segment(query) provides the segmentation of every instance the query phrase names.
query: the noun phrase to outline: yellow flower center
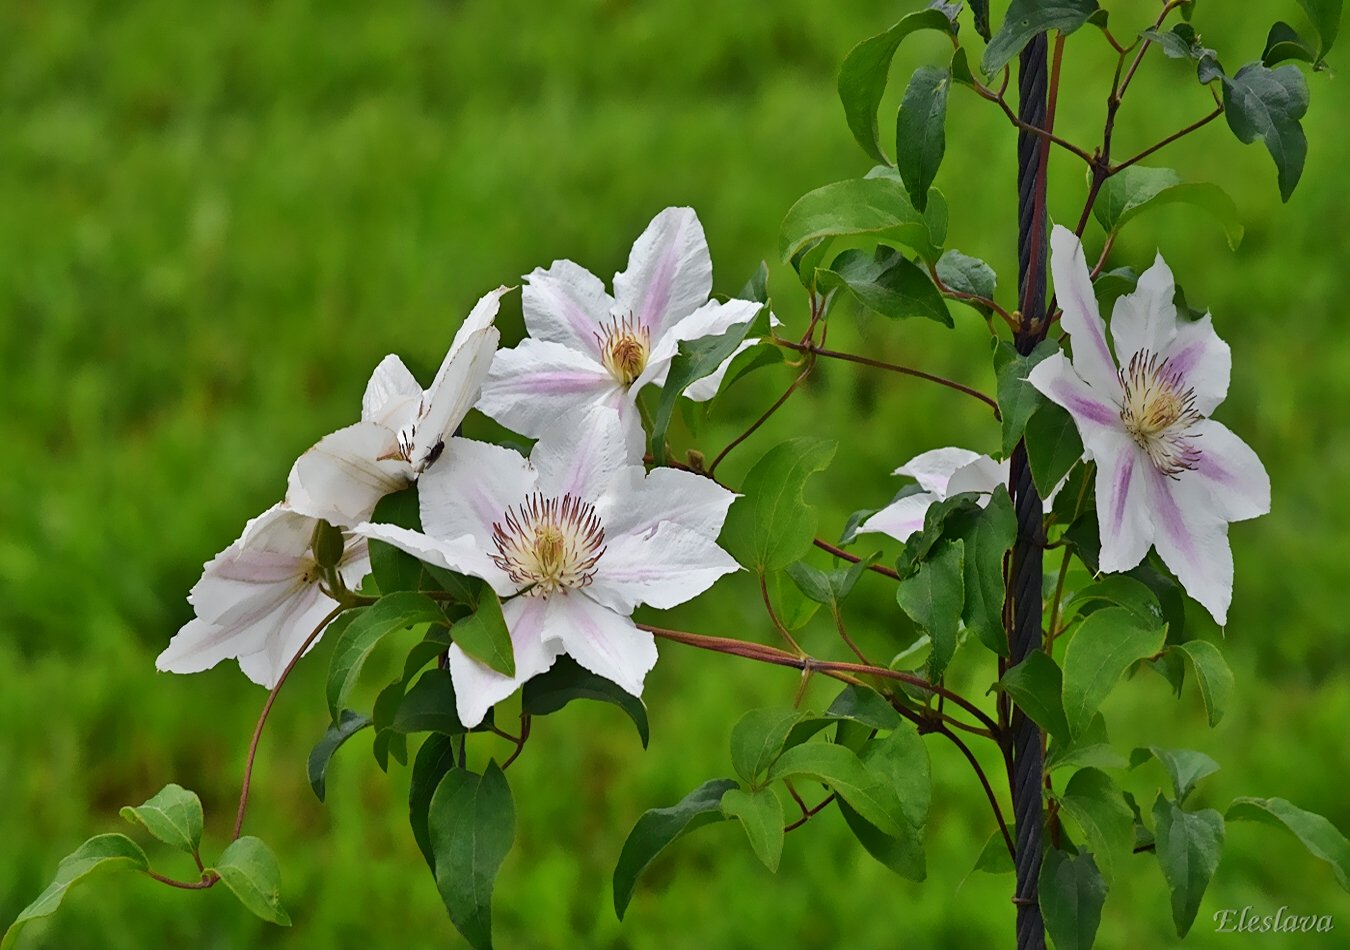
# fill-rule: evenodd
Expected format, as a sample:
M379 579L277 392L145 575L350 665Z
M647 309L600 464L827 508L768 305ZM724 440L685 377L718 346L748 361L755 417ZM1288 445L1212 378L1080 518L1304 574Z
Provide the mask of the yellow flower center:
M624 386L631 386L646 368L650 352L650 331L644 327L631 315L613 319L596 338L600 344L602 362L617 382Z
M1180 374L1170 368L1167 360L1142 349L1132 357L1128 365L1118 371L1123 393L1120 415L1124 428L1162 474L1175 478L1183 471L1194 469L1201 454L1193 443L1191 429L1202 417L1195 407L1194 389L1185 386Z
M571 495L549 498L535 492L521 504L505 512L501 521L493 524L493 542L497 553L490 556L494 563L529 595L546 597L557 592L583 588L592 582L598 561L605 551L603 527L592 505Z

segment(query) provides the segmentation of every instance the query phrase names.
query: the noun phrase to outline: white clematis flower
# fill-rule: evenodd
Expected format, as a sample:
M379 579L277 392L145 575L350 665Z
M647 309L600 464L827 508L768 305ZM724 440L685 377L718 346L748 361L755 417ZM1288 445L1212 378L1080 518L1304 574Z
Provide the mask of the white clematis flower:
M423 533L388 525L362 524L355 531L396 546L428 562L485 580L503 599L503 611L513 646L516 676L501 675L452 645L449 659L460 719L467 727L479 724L490 707L514 693L525 681L548 670L564 651L585 668L637 696L658 655L652 635L635 627L630 615L640 603L668 609L701 593L738 565L715 542L734 494L706 478L664 467L647 473L639 463L642 444L614 410L599 406L544 432L528 459L505 447L456 438L448 442L444 461L420 478L419 492Z
M901 498L875 513L858 527L858 533L881 532L901 542L923 528L927 511L934 504L955 495L968 492L979 492L981 506L987 505L994 490L1008 481L1009 464L962 448L948 447L933 450L920 454L892 473L914 478L923 490Z
M1118 300L1110 320L1116 359L1109 349L1080 241L1069 230L1057 226L1052 236L1052 272L1065 328L1073 343L1072 363L1060 352L1038 364L1027 378L1038 390L1071 413L1086 448L1097 462L1096 489L1101 539L1101 570L1111 573L1137 566L1152 545L1192 596L1223 625L1232 596L1233 562L1227 535L1228 523L1264 515L1270 508L1270 479L1256 454L1225 426L1208 418L1227 393L1231 366L1230 348L1215 334L1209 314L1194 323L1177 321L1173 275L1161 257L1140 278L1136 290Z
M321 587L319 569L310 546L319 521L278 504L248 522L240 538L205 565L203 574L187 597L197 614L174 637L155 662L158 670L179 673L199 672L233 657L250 679L270 690L316 626L338 605ZM370 570L366 539L349 535L337 570L346 584L354 588Z
M763 305L749 300L711 301L711 261L703 229L692 208L670 208L659 213L633 245L627 269L614 277L612 297L598 277L567 259L527 275L521 303L529 336L513 349L498 353L477 408L506 426L529 437L542 436L561 416L598 404L617 410L626 425L640 430L635 398L647 383L663 384L680 342L718 336L753 319ZM685 394L700 402L715 395L729 360L716 373L690 387Z
M372 374L363 397L361 421L327 436L298 458L290 473L286 502L293 510L346 527L368 519L382 496L402 489L437 460L445 443L477 399L499 343L499 332L493 324L503 295L511 289L503 285L480 299L458 330L430 388L424 391L397 355L386 356Z

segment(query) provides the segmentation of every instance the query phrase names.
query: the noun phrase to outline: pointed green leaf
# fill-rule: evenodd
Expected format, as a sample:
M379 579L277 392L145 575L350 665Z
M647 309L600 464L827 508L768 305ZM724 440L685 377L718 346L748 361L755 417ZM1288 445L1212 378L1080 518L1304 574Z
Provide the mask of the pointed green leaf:
M1156 594L1143 582L1127 575L1108 575L1074 593L1065 606L1063 615L1065 619L1075 614L1090 614L1089 606L1099 609L1103 605L1113 605L1126 609L1147 625L1155 625L1164 622L1164 615Z
M972 870L993 874L1013 873L1015 869L1012 856L1009 852L1007 844L1001 830L996 830L989 837L977 858ZM1009 825L1009 832L1015 836L1015 826Z
M1131 755L1130 767L1135 768L1151 756L1161 764L1169 776L1178 804L1183 803L1196 786L1200 780L1218 771L1220 767L1216 761L1203 753L1194 750L1172 749L1153 746L1145 748L1136 748Z
M38 898L21 911L0 940L0 948L7 950L17 941L19 933L27 922L52 915L60 906L69 888L94 872L116 870L149 870L148 861L142 849L132 839L120 834L105 834L91 838L60 862L53 880Z
M1136 662L1159 652L1163 648L1166 626L1144 624L1138 617L1123 608L1110 607L1091 614L1073 636L1065 651L1063 666L1063 702L1066 719L1072 735L1077 736L1086 729L1102 702L1115 686L1127 669Z
M1277 21L1270 29L1261 60L1262 64L1271 68L1283 62L1293 60L1311 63L1317 61L1317 52L1292 26L1282 21Z
M338 721L331 724L312 750L308 760L308 777L312 788L316 796L321 802L325 800L326 790L326 772L330 762L337 749L358 732L371 725L372 720L349 709L345 709L340 712Z
M796 777L810 778L829 786L862 816L884 833L891 835L900 835L904 817L895 791L881 782L850 749L835 744L812 742L789 749L780 756L769 771L769 782Z
M445 775L456 765L459 742L455 737L439 734L432 734L424 741L415 759L411 773L409 796L409 819L413 835L430 869L435 871L435 854L432 847L428 820L430 807L435 792Z
M1135 818L1118 785L1105 773L1095 768L1085 768L1075 773L1059 796L1061 808L1081 829L1098 863L1102 876L1109 882L1114 880L1115 873L1129 857L1133 850Z
M1340 885L1350 892L1350 842L1326 817L1298 808L1283 798L1267 798L1239 797L1232 802L1225 816L1227 821L1251 820L1284 827L1296 836L1313 855L1330 864Z
M1027 380L1028 375L1039 362L1058 350L1057 344L1052 340L1044 340L1028 355L1021 355L1010 343L1000 342L994 353L994 363L997 385L997 399L1002 419L1002 449L1004 457L1009 457L1022 437L1027 424L1035 412L1045 404L1045 399Z
M529 715L546 715L559 710L574 700L583 699L603 702L618 706L626 713L635 725L644 749L648 746L650 731L647 710L641 699L631 694L611 681L586 670L567 656L561 656L549 671L526 682L522 694L522 711Z
M1209 724L1212 728L1220 721L1233 695L1235 684L1232 672L1218 647L1208 641L1194 640L1168 647L1168 652L1183 655L1189 663L1196 678L1207 713Z
M407 735L422 732L435 732L447 735L460 735L467 731L458 716L454 687L449 670L432 669L425 672L401 700L389 726L394 732Z
M930 231L929 220L911 204L899 178L879 177L852 179L826 185L803 196L789 210L780 227L779 243L782 260L790 261L815 242L834 237L862 235L881 241L892 241L911 248L925 260L936 260L940 255Z
M196 854L200 846L204 822L202 805L196 793L171 783L139 807L126 806L121 809L120 814L127 821L140 824L157 839L190 854Z
M833 442L803 436L780 444L767 451L748 473L742 485L742 496L731 505L722 534L723 546L743 565L759 573L780 570L802 557L811 546L818 522L816 507L807 504L803 494L807 479L813 474L827 468L838 446Z
M743 715L733 728L730 741L732 763L738 775L754 788L760 776L767 771L781 752L791 730L804 717L800 710L789 707L770 707L750 711Z
M1244 230L1236 205L1224 190L1216 185L1204 182L1184 182L1176 172L1167 168L1155 168L1133 165L1110 177L1103 185L1093 207L1094 216L1108 234L1119 232L1127 223L1148 209L1174 203L1185 203L1209 212L1223 227L1230 247L1236 250L1242 239Z
M501 602L494 590L485 583L482 587L477 600L477 609L469 617L454 624L451 631L454 642L467 654L503 676L513 677L516 671L512 643L502 611Z
M964 598L962 617L965 627L996 655L1007 656L1008 642L1003 623L1005 588L1003 569L1005 555L1013 546L1016 536L1016 517L1006 488L1000 485L994 490L984 508L958 514L950 523L951 534L963 543L963 576Z
M1047 401L1037 409L1026 423L1024 434L1028 457L1035 485L1042 498L1049 497L1068 473L1083 457L1084 447L1076 426L1070 414L1058 405Z
M850 684L844 687L824 714L827 718L837 720L850 720L878 730L895 730L905 728L907 724L881 694L865 686Z
M1039 649L1031 652L1022 661L1005 672L998 685L1026 715L1054 737L1065 742L1069 737L1069 730L1062 704L1062 672L1054 660Z
M926 879L926 860L921 829L902 822L898 834L888 834L866 819L843 798L837 798L836 803L848 826L863 847L874 859L900 876L919 883Z
M1194 812L1186 812L1160 794L1154 804L1153 813L1156 839L1155 854L1171 893L1173 919L1179 936L1184 937L1193 923L1205 891L1220 860L1224 841L1224 820L1219 813L1211 809Z
M1091 854L1084 852L1072 857L1054 847L1045 853L1038 884L1039 901L1047 930L1056 950L1090 950L1094 943L1106 897L1107 885Z
M1056 30L1068 34L1082 26L1099 9L1096 0L1012 0L1002 26L989 42L982 61L982 71L989 76L1000 70L1027 45L1036 34Z
M878 247L873 255L858 249L846 250L836 257L829 270L818 269L816 276L817 288L822 291L843 290L865 309L882 316L897 319L924 317L949 326L955 325L944 300L927 273L895 250L884 245Z
M1299 0L1318 34L1320 43L1317 61L1320 66L1336 40L1339 32L1343 4L1342 0Z
M1232 78L1223 78L1223 100L1228 124L1239 140L1248 145L1261 139L1276 164L1281 197L1287 202L1300 178L1307 154L1307 142L1300 120L1308 110L1308 92L1306 81L1297 66L1289 65L1271 69L1258 62L1242 67Z
M784 841L784 819L781 801L771 788L763 788L750 793L734 787L726 791L721 800L721 809L726 818L738 818L756 855L770 871L776 872L780 862Z
M367 658L381 639L391 632L424 623L445 623L445 617L436 603L424 595L409 591L398 591L383 597L372 606L356 609L345 615L353 617L338 636L330 664L327 687L327 697L331 718L336 722Z
M993 300L997 283L997 276L991 267L983 261L954 249L944 251L936 266L938 277L947 288L956 293ZM985 305L967 302L987 316L993 311Z
M953 77L948 69L924 65L914 72L907 87L897 117L896 148L897 166L915 209L925 210L929 190L936 176L945 152L945 129L948 95Z
M964 577L965 546L961 540L946 542L933 557L921 563L916 574L901 581L897 589L897 601L906 614L929 634L932 644L927 671L929 680L938 681L955 653L958 632L965 600Z
M409 553L379 540L371 539L369 543L371 572L380 594L389 594L398 591L416 591L423 587L423 563ZM379 524L388 524L421 531L418 490L415 484L400 491L385 495L377 504L369 520Z
M291 926L291 919L280 903L280 870L275 857L267 846L257 837L245 836L232 842L219 857L212 870L220 876L221 880L235 895L247 910L264 920L282 926Z
M932 794L931 765L926 745L913 724L902 720L887 734L871 739L864 745L860 757L867 769L876 776L883 786L893 789L898 799L900 811L906 823L916 829L922 829L927 822Z
M464 769L454 768L444 776L431 801L428 823L437 886L452 922L469 943L480 950L492 947L491 900L496 876L515 839L515 811L507 779L495 762L490 762L481 776Z
M638 820L625 842L614 872L613 889L616 914L621 921L630 901L639 875L668 845L697 828L726 818L721 809L722 798L730 790L737 788L737 783L729 778L709 781L698 787L677 804L667 808L649 810Z

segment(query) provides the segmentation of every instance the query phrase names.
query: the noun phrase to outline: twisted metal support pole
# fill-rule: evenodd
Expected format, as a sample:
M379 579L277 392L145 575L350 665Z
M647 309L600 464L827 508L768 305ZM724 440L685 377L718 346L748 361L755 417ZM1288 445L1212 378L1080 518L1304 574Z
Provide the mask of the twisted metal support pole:
M1043 860L1044 830L1042 813L1043 761L1042 734L1036 724L1015 707L1011 718L1012 798L1016 829L1015 853L1018 950L1045 950L1044 919L1038 901L1038 879ZM1009 487L1016 514L1018 531L1009 574L1008 595L1011 600L1010 663L1017 664L1042 643L1043 504L1032 479L1024 442L1019 442L1011 458ZM1020 321L1014 342L1019 353L1028 354L1045 335L1046 257L1045 168L1048 152L1044 138L1022 130L1018 137L1018 184ZM1030 127L1045 128L1047 120L1047 36L1041 33L1021 52L1019 66L1019 118Z

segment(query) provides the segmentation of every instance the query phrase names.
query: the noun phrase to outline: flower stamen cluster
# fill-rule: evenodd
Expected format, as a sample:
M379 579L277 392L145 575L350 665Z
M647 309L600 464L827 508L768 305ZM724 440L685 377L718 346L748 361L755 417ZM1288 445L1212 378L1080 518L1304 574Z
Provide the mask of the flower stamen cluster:
M615 317L595 336L600 346L602 363L618 384L626 387L632 385L646 369L650 353L651 330L644 326L631 313L624 317Z
M536 491L523 502L504 513L502 521L492 524L492 541L498 553L490 558L516 584L525 587L522 592L532 596L548 597L556 592L580 589L590 585L594 577L596 565L605 552L605 531L593 505L570 494L549 498Z
M1127 433L1147 455L1159 472L1174 479L1182 472L1195 469L1202 454L1192 441L1194 425L1204 417L1197 409L1194 389L1185 385L1181 373L1169 367L1170 360L1147 350L1139 350L1118 373L1122 392L1120 419Z

